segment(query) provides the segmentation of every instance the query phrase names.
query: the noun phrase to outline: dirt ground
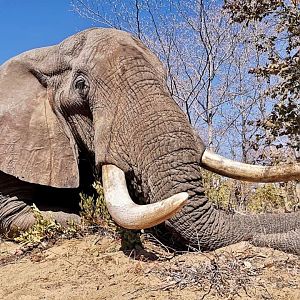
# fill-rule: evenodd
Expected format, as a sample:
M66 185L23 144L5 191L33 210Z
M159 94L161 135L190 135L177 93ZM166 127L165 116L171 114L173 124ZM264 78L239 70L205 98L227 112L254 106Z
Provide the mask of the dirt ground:
M300 299L300 262L299 257L266 248L256 248L244 242L209 253L187 253L174 255L162 246L148 238L144 242L145 251L126 253L120 252L120 241L110 236L87 235L79 239L60 240L50 247L43 245L30 251L16 243L1 240L0 245L0 299L6 300L49 299L180 299L279 299L296 300Z

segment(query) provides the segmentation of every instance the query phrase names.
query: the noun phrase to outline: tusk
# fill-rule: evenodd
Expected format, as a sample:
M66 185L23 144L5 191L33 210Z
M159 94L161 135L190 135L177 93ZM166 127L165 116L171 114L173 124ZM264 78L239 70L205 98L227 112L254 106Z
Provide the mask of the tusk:
M139 205L133 202L129 195L126 184L125 175L123 171L114 165L104 165L102 168L102 175L104 195L108 210L111 216L116 223L125 228L132 229L145 229L156 225L168 219L181 209L186 202L188 197L188 193L184 192L176 194L169 198L152 204L143 205Z
M222 175L232 178L242 180L253 182L278 182L294 180L300 180L300 163L282 165L276 166L259 166L242 163L231 160L223 157L208 150L204 151L201 161L201 166L206 169L216 173Z

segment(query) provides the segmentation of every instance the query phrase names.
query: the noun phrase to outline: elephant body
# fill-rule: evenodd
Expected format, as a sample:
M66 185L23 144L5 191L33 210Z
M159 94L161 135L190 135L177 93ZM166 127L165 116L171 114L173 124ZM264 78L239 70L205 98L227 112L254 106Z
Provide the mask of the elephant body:
M176 193L187 192L189 196L187 203L178 213L166 221L166 227L182 242L200 250L210 250L247 239L257 245L266 245L300 254L299 237L300 224L297 212L292 214L247 216L227 213L216 209L208 200L204 193L200 169L205 146L193 130L185 115L171 98L167 89L164 69L158 59L138 40L127 33L116 30L94 28L79 33L54 46L29 51L12 59L0 67L0 224L3 232L9 232L15 227L26 228L34 221L28 205L35 199L31 188L51 187L58 190L78 188L79 182L90 176L78 168L80 154L89 161L95 176L101 178L101 167L107 164L115 165L124 172L134 201L138 203L155 203ZM77 217L61 212L56 212L55 217L64 223L69 217ZM67 201L62 197L61 202Z

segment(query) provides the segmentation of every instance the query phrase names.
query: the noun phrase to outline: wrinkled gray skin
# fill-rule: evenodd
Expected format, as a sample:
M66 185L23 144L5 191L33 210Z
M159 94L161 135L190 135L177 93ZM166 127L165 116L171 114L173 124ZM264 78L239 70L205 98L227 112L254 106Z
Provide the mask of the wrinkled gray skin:
M28 205L34 200L34 190L41 185L63 188L75 188L79 185L78 153L89 159L98 171L103 163L115 164L125 172L135 201L151 203L161 200L180 192L187 191L190 195L187 206L165 224L178 240L201 250L210 250L247 239L255 245L272 247L300 254L300 219L297 213L248 216L228 213L216 209L205 197L200 174L200 159L205 148L199 137L195 135L184 114L170 97L166 87L164 71L158 59L137 40L127 33L108 29L90 29L72 36L56 46L33 50L20 55L1 66L0 73L0 184L0 221L2 232L11 233L17 226L22 229L27 228L34 220ZM55 217L64 223L69 215L56 211ZM83 178L87 175L82 172L79 178Z

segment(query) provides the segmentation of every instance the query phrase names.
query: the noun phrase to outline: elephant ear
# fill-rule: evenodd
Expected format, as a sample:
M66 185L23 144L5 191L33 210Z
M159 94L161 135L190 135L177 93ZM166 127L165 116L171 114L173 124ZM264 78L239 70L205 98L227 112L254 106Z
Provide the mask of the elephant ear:
M50 92L39 81L34 75L34 71L30 66L35 65L31 62L28 62L21 57L17 57L0 66L0 171L14 176L24 181L44 185L55 187L77 187L79 183L78 160L77 149L71 134L65 133L58 119L51 106L52 97Z

